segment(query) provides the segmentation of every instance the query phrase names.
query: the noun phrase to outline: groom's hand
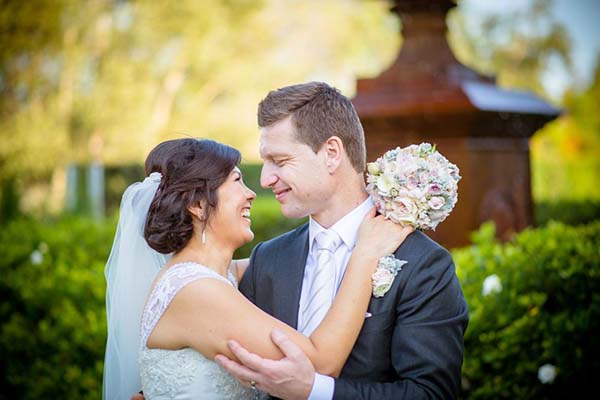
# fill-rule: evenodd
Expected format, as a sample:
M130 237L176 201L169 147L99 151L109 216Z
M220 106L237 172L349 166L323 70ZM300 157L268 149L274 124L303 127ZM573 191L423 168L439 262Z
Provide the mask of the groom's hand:
M314 381L315 371L311 362L298 346L293 343L281 330L274 329L271 334L272 341L278 346L284 355L282 359L277 361L263 358L248 351L235 341L229 341L228 345L233 354L240 360L241 364L222 355L216 355L215 360L239 380L247 384L254 380L257 388L267 392L274 396L287 399L307 399L310 394Z

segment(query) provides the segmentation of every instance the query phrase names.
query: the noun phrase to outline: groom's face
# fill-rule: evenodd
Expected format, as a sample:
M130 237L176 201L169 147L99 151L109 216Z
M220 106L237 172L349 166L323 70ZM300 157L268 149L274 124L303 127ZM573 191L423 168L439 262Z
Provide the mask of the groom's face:
M272 189L280 205L283 215L289 218L299 218L318 213L325 208L329 194L329 181L330 177L327 171L325 158L322 150L315 154L309 146L296 140L294 135L295 129L289 116L280 121L262 129L260 143L260 153L264 162L261 174L261 187Z

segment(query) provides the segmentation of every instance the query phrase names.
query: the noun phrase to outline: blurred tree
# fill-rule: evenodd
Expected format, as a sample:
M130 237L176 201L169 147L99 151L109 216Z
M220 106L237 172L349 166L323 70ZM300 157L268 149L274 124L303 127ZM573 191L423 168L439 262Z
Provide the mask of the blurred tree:
M0 182L16 182L21 189L34 179L49 180L49 176L69 163L99 162L114 165L141 161L150 149L161 140L184 135L209 137L235 145L251 160L257 160L256 105L268 90L287 84L312 79L328 80L349 94L355 74L374 74L392 60L398 45L396 18L388 12L388 2L366 2L359 0L316 1L184 0L176 1L141 1L93 0L84 3L73 0L22 2L14 0L1 0L0 23L0 111L2 118L0 124Z
M519 8L510 12L487 14L481 18L469 18L469 14L459 8L452 10L448 21L450 30L449 41L456 56L463 62L485 75L494 76L499 86L529 90L543 97L550 98L543 83L544 75L551 64L572 74L572 63L570 57L570 41L564 26L555 21L551 13L552 1L544 0L533 0L529 7Z
M569 113L547 125L535 135L531 143L534 192L538 198L553 200L563 199L574 200L585 199L589 200L600 201L600 189L597 184L600 180L600 104L600 57L598 57L593 84L583 92L568 91L564 98L564 105Z
M510 12L490 14L483 18L468 18L469 13L459 7L453 11L449 19L450 32L449 40L457 57L463 62L485 75L494 75L500 86L531 91L564 108L564 115L548 124L533 136L531 143L532 165L532 189L535 200L600 200L600 192L596 184L600 179L600 118L598 112L600 108L600 56L596 70L595 79L589 88L581 88L574 78L573 62L570 57L570 41L564 26L557 22L551 12L552 2L545 0L533 0L528 7L518 8ZM560 76L569 78L564 84L567 88L565 94L557 98L555 93L551 93L546 80L549 75L560 72Z
M47 149L60 147L60 135L52 134L48 135L48 128L55 124L55 120L42 111L48 104L44 99L57 83L47 79L39 72L49 67L52 56L60 47L61 37L61 14L66 3L62 0L56 1L44 0L23 3L15 0L0 0L0 196L0 222L5 216L16 214L19 210L19 192L18 177L25 171L30 176L38 177L42 173L48 171L59 158L56 153L43 151Z

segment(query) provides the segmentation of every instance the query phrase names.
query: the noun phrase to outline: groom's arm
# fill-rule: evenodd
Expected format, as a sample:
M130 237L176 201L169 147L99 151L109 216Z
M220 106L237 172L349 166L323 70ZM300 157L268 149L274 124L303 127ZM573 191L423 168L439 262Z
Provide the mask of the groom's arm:
M391 343L391 360L398 378L395 382L373 383L342 379L335 379L334 399L429 399L433 398L446 399L457 398L460 385L461 368L463 357L463 337L468 321L467 306L455 272L453 261L447 251L439 247L427 252L410 270L396 307L397 315Z

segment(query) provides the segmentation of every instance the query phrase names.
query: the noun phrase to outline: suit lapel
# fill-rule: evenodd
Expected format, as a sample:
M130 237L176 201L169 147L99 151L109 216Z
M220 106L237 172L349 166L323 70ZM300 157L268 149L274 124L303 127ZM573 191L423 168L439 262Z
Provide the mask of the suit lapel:
M297 234L292 237L286 245L280 247L278 252L276 265L273 274L274 289L273 294L274 316L291 326L295 328L297 327L300 298L305 267L308 254L308 223L297 230Z

